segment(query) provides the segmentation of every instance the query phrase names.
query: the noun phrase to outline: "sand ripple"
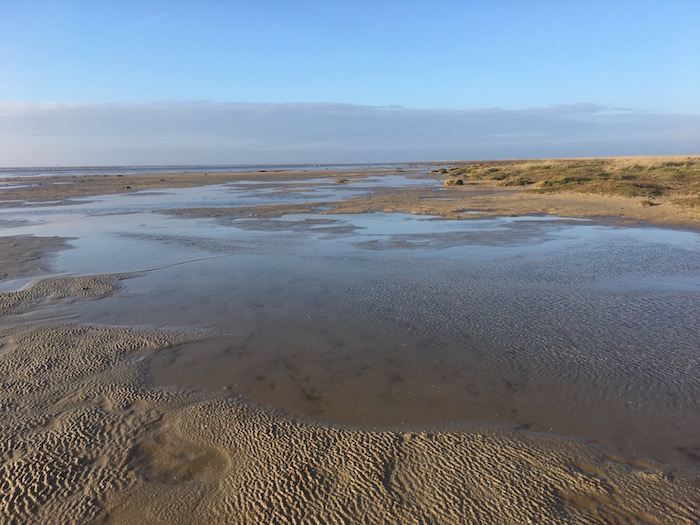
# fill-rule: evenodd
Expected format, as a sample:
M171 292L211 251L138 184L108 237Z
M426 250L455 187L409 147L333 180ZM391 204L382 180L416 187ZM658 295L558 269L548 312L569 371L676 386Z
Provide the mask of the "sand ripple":
M59 523L95 521L109 523L355 523L525 523L598 523L602 522L691 523L698 521L698 477L694 471L632 461L580 443L528 433L478 429L468 432L367 432L305 423L246 404L238 399L193 391L148 389L141 386L143 356L193 338L171 333L63 325L17 330L5 329L0 344L0 375L3 381L0 434L0 521L7 523Z
M53 302L58 300L95 299L103 297L115 291L117 281L127 278L131 274L108 274L102 275L82 276L44 279L22 290L7 292L0 292L0 315L23 313L40 304Z

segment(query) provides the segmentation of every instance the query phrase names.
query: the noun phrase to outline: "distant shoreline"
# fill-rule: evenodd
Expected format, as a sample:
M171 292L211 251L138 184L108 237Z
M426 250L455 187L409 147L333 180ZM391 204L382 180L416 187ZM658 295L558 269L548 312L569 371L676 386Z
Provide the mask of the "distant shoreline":
M45 202L148 190L162 190L217 184L256 182L298 184L320 180L342 182L351 185L366 178L400 174L426 183L407 187L387 185L370 194L335 202L318 201L304 204L225 208L193 208L171 212L180 215L206 217L277 216L291 212L303 213L316 212L322 205L329 213L398 212L438 216L450 219L474 219L497 216L550 215L682 228L700 231L700 157L633 157L507 161L341 166L307 166L302 169L264 169L232 171L174 171L168 167L154 173L153 168L118 173L105 168L106 173L88 171L82 175L50 174L0 179L0 198L7 207L26 201ZM458 185L446 187L444 181L459 181Z
M316 171L346 169L381 168L392 168L409 165L413 165L417 163L344 163L342 164L276 164L186 165L163 165L85 166L69 166L5 167L0 167L0 180L9 178L32 177L87 176L93 175L144 174L202 173L211 172L215 173L244 172L288 171L309 170Z
M547 161L554 162L629 159L682 158L700 158L699 154L665 156L658 155L642 156L565 157L547 158L542 157L503 159L439 159L412 161L372 162L309 163L233 164L165 164L143 165L65 165L43 166L0 166L0 179L13 177L95 175L171 173L198 173L213 172L217 173L236 172L291 171L308 170L318 171L372 168L385 169L419 167L451 166L455 167L476 164L515 164Z

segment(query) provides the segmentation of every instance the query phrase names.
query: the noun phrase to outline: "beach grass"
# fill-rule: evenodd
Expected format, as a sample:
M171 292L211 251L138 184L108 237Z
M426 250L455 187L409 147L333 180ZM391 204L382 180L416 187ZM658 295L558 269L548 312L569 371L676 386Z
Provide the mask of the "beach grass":
M583 159L565 159L488 161L455 166L447 170L451 179L492 180L503 186L525 186L527 191L542 193L563 192L585 193L649 199L663 197L672 197L676 205L692 208L700 208L700 156L658 156L654 157L626 157Z

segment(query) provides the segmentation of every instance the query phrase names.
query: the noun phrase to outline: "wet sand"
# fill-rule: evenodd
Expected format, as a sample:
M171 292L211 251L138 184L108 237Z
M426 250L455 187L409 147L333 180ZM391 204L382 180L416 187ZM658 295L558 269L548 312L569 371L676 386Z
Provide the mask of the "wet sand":
M695 210L675 205L670 197L659 197L653 206L642 206L644 199L606 195L567 193L535 193L522 188L505 188L490 180L471 180L462 185L446 188L441 185L447 176L430 171L432 166L420 166L399 171L370 169L352 170L281 171L214 173L191 173L87 176L83 177L24 177L16 179L5 179L8 185L0 194L5 206L19 205L26 200L41 202L58 202L95 195L106 195L172 188L186 188L235 182L261 181L312 188L315 181L334 180L340 185L352 187L370 177L379 177L403 174L429 182L419 187L385 187L374 190L370 194L331 203L321 201L282 205L192 208L167 211L174 213L197 217L219 217L278 216L290 213L319 213L319 205L328 213L400 212L466 219L488 216L556 215L566 217L579 217L622 220L632 223L681 227L700 230L700 215Z
M2 248L0 252L0 281L9 280L24 275L39 274L50 271L50 261L45 257L46 253L59 250L66 247L65 239L54 237L48 238L25 236L20 238L8 240L2 243Z
M198 336L142 330L69 325L5 326L12 309L4 309L0 369L3 378L2 411L2 493L0 515L5 523L224 523L388 522L393 523L510 523L531 521L541 523L692 523L697 520L698 480L696 471L627 458L581 442L528 432L478 428L457 432L369 432L308 423L252 405L234 397L194 391L151 389L143 387L143 357ZM63 290L62 299L93 298L103 295L108 276L84 279L77 291L73 282L51 286Z
M473 427L452 431L373 431L309 422L250 402L229 391L221 392L147 385L148 364L155 354L211 337L208 332L75 324L73 306L87 305L120 291L134 274L120 274L54 277L16 291L0 292L0 372L4 381L0 402L2 462L0 521L11 523L56 523L79 522L114 523L338 523L604 523L696 523L700 518L700 477L693 464L668 465L625 456L586 442L518 429ZM389 188L352 202L324 203L334 211L400 210L445 215L480 205L485 213L514 213L510 204L498 209L488 184L462 192L461 202L436 200L455 195L438 189L404 188L391 201ZM63 247L55 238L0 237L0 254L6 279L36 275L39 268L51 267L51 254ZM119 181L105 180L85 193L42 189L49 181L43 179L35 194L20 197L51 200L126 190ZM262 207L186 210L188 216L241 216L283 214L290 209ZM161 181L161 176L127 183L197 185L199 178ZM693 217L670 214L655 222L696 227ZM351 185L368 174L341 173ZM315 204L302 203L289 208L317 211ZM608 200L605 214L595 209L594 216L616 215ZM314 178L308 172L297 177Z

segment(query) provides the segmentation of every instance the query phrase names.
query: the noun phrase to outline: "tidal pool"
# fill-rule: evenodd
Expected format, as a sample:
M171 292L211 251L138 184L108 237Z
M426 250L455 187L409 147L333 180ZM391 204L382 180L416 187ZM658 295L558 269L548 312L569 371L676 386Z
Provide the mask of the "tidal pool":
M212 335L208 340L163 351L150 360L147 379L152 387L224 390L296 416L340 424L373 428L461 428L474 424L506 425L589 440L632 454L665 462L700 463L700 234L667 229L622 227L548 217L498 218L453 221L404 214L306 215L214 221L144 213L149 209L192 205L177 192L153 192L52 208L3 233L71 236L73 248L55 257L56 274L137 272L116 295L84 305L71 305L70 316L80 323L200 330ZM217 198L234 200L253 191L231 186ZM10 219L30 219L16 210ZM98 206L107 206L111 214L101 214Z
M164 326L190 324L222 330L228 337L174 349L155 358L150 369L153 384L232 390L262 404L281 408L298 415L344 424L376 427L450 427L473 423L505 424L602 442L624 451L669 462L697 461L700 424L700 278L700 244L695 234L644 229L623 229L552 221L502 220L462 223L383 214L333 219L338 222L273 221L280 229L271 231L268 222L253 249L165 269L128 284L133 291L148 289L157 300L158 320L129 306L129 313ZM250 224L241 233L255 233Z

